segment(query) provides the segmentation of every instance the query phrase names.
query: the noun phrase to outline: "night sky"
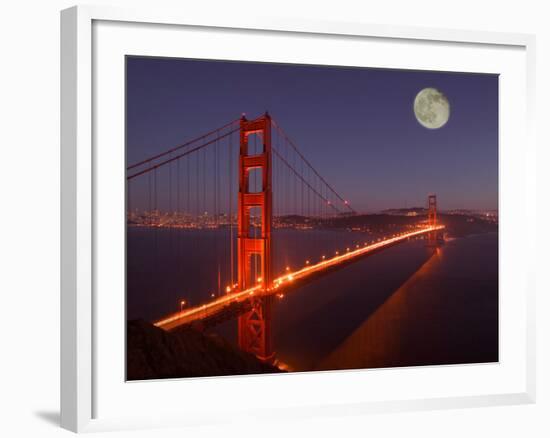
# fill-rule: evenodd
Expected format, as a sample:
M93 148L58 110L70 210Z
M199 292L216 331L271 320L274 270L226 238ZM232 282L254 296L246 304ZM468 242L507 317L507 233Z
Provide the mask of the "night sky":
M127 57L127 163L131 164L172 147L246 114L248 118L255 118L268 110L322 175L361 212L372 212L387 208L424 206L428 192L437 192L439 209L496 209L498 205L498 75L295 65ZM437 88L447 96L451 106L451 116L446 125L436 130L426 129L417 122L412 108L416 94L425 87Z

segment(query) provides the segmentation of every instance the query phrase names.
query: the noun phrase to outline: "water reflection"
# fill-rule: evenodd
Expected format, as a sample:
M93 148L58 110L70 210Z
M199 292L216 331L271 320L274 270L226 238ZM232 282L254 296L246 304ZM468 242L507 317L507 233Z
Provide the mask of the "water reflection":
M366 368L436 364L473 363L498 361L498 252L496 235L488 236L476 236L451 242L436 253L378 309L339 346L314 367L319 370L356 368Z
M498 361L498 234L487 234L450 241L434 254L422 240L410 241L383 251L316 280L307 286L276 301L273 314L274 343L278 358L292 370L316 370ZM219 277L215 271L218 260L229 260L229 244L219 241L220 232L188 232L181 230L163 230L131 229L128 233L127 315L129 319L142 318L153 320L178 309L183 298L193 306L212 294L223 293L223 286L230 281L230 266L221 264ZM286 265L300 266L313 257L320 257L324 251L335 251L375 237L354 233L330 231L303 232L287 230L278 232L275 248L275 272L283 270ZM236 345L236 321L229 321L214 330ZM217 289L221 277L221 292Z
M426 248L424 241L413 241L386 250L330 274L287 296L275 306L273 330L277 356L293 370L314 370L320 362L346 340L348 336L368 318L380 308L387 299L423 265L432 252Z

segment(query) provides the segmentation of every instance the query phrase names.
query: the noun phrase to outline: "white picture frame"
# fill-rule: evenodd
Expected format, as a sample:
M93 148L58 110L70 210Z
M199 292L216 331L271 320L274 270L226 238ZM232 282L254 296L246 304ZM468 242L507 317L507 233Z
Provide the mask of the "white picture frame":
M531 403L535 402L535 332L534 283L527 275L534 267L534 251L521 251L524 261L518 279L521 297L521 318L525 318L521 343L525 347L518 384L513 391L504 390L481 394L445 395L421 398L410 395L376 399L346 398L345 392L335 403L327 394L320 398L312 392L309 402L304 398L298 407L275 401L275 407L260 408L246 407L236 413L215 408L207 413L200 410L187 416L178 411L164 412L162 406L148 416L129 416L121 410L120 415L98 416L97 386L99 377L97 360L98 336L95 325L101 316L94 295L97 291L97 213L95 207L99 201L95 186L98 174L108 173L110 169L102 168L94 152L95 122L98 116L94 86L98 72L93 60L98 50L94 24L103 22L195 28L205 32L227 29L236 29L252 38L263 32L300 38L312 35L347 36L355 40L368 39L415 43L457 44L472 47L506 48L521 51L525 63L519 66L526 81L524 99L525 129L520 130L523 147L518 153L523 157L521 189L515 196L525 196L530 205L534 206L535 180L535 148L533 132L535 38L531 35L374 25L363 23L322 22L299 19L281 19L243 14L239 20L227 20L211 13L207 16L191 15L184 11L136 10L97 6L77 6L61 12L61 304L61 427L77 432L128 428L155 427L241 420L252 416L259 418L278 416L293 417L320 415L362 414L372 412ZM518 220L527 221L530 230L525 237L525 248L533 250L536 221L534 208L522 212ZM249 384L252 378L256 385L264 377L234 377L230 383ZM195 391L201 386L212 385L212 379L195 380L192 385ZM348 381L355 372L330 373L326 379L337 379L339 375L345 375ZM291 384L296 385L311 378L304 375L295 375ZM501 171L501 187L506 191L508 175ZM514 229L510 226L501 228L503 239L507 239L506 229ZM217 391L224 392L227 385L221 383ZM115 323L114 329L124 330ZM170 382L164 382L165 390Z

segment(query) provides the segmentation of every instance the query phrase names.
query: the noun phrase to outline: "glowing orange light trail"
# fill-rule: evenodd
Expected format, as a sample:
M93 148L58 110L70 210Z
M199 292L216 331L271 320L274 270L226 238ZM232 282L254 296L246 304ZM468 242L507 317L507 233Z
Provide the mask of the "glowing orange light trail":
M297 280L303 280L314 274L338 265L379 249L390 246L398 242L406 240L410 238L445 228L442 224L437 226L429 226L416 231L401 234L384 240L380 240L375 243L337 255L329 259L324 259L316 264L308 265L294 272L286 270L285 274L274 279L271 286L264 290L260 284L242 291L232 292L202 305L183 310L156 322L155 326L162 328L170 329L180 325L187 324L200 320L213 315L220 311L228 305L232 303L236 303L245 301L252 295L270 295L276 292L280 293L280 288Z

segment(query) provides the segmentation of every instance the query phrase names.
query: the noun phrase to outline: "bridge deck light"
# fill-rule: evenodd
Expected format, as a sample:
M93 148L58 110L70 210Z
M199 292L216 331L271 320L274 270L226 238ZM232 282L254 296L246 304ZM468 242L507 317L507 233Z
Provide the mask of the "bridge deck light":
M180 303L180 313L183 309L183 308L186 304L186 300L181 300Z
M262 281L262 277L258 277L257 280L257 282L261 282Z
M226 293L229 293L231 291L231 287L229 286L227 286L226 289Z

